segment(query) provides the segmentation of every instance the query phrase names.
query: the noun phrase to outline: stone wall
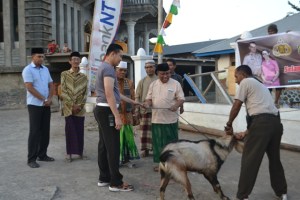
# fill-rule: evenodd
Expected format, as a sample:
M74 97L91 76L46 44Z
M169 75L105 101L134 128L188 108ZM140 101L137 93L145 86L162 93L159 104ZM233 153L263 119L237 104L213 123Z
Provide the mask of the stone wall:
M13 109L24 108L26 105L26 91L23 82L21 74L21 72L15 72L13 73L0 73L0 86L1 84L0 91L0 109Z

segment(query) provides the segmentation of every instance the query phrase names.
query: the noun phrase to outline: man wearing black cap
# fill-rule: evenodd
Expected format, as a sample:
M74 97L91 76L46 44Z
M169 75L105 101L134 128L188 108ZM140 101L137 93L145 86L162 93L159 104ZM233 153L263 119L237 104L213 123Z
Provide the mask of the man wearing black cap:
M169 67L167 63L157 64L156 72L158 76L158 80L153 81L149 87L148 93L146 99L144 106L147 107L152 107L152 132L153 154L153 159L155 163L159 163L159 157L162 150L164 146L173 141L178 140L178 122L179 110L180 106L184 103L184 94L181 86L179 82L171 78ZM158 171L158 166L154 166L154 171Z
M72 154L79 155L81 159L83 159L84 135L84 130L85 110L84 106L86 102L87 94L87 87L88 81L86 75L80 72L79 65L81 60L79 52L72 52L69 58L69 62L72 68L68 70L61 73L61 87L62 109L62 113L65 118L65 125L66 147L67 154L66 161L68 162L72 162Z
M32 61L29 65L25 67L22 73L23 78L27 92L27 103L29 115L29 122L30 127L28 143L28 166L32 168L38 168L40 165L36 161L37 158L40 161L53 161L55 160L47 155L47 150L49 143L50 121L51 116L50 107L54 89L53 82L49 72L48 68L42 65L44 58L44 52L42 48L33 48L31 52L32 57Z

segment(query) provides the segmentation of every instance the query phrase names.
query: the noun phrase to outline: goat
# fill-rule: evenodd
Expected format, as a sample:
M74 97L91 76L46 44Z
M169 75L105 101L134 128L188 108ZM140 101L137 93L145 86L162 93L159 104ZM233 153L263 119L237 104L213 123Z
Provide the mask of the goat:
M207 139L198 141L180 140L176 142L168 144L164 148L160 156L159 170L161 175L160 190L160 199L164 200L164 195L165 191L170 179L173 179L177 182L183 185L188 196L188 199L195 200L191 188L191 184L188 178L187 173L189 171L193 172L197 172L204 175L204 176L211 184L214 190L219 196L223 200L229 200L229 198L224 195L217 178L217 174L228 155L232 150L234 146L238 152L242 152L242 146L237 141L233 135L226 135L222 137L215 139Z

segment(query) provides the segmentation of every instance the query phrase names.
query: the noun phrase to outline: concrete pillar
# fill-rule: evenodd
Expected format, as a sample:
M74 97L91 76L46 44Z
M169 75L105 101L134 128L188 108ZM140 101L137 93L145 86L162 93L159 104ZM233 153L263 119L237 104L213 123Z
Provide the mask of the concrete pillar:
M144 45L145 51L148 56L149 52L149 38L150 32L146 31L145 31L143 36L144 36L143 40L144 38Z
M148 55L146 55L145 50L142 48L141 47L138 51L136 56L131 56L131 57L134 62L135 72L134 76L134 80L135 86L137 86L139 81L146 76L146 72L144 68L146 60L152 59L152 56Z
M12 53L13 37L12 32L13 20L12 5L12 1L3 1L3 22L4 40L4 44L5 66L10 67L12 66Z
M20 62L20 66L24 66L27 64L26 49L26 34L24 34L25 32L25 5L24 0L18 0L18 18L19 40L19 46Z
M199 76L195 77L195 83L197 87L198 87L201 92L202 90L202 76ZM195 69L195 74L199 74L202 73L202 66L196 66Z
M137 22L132 21L128 21L126 22L128 34L128 54L130 55L134 55L135 53L135 42L134 27L136 23Z

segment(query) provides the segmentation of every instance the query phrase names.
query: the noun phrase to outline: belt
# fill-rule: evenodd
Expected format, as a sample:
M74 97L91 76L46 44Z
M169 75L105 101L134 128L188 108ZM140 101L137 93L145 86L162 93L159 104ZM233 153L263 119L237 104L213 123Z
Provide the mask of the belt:
M95 105L105 107L110 107L108 103L98 103ZM117 109L119 106L119 104L116 104Z
M277 117L279 116L274 114L268 113L263 113L259 114L250 116L252 120L253 119L264 117Z

